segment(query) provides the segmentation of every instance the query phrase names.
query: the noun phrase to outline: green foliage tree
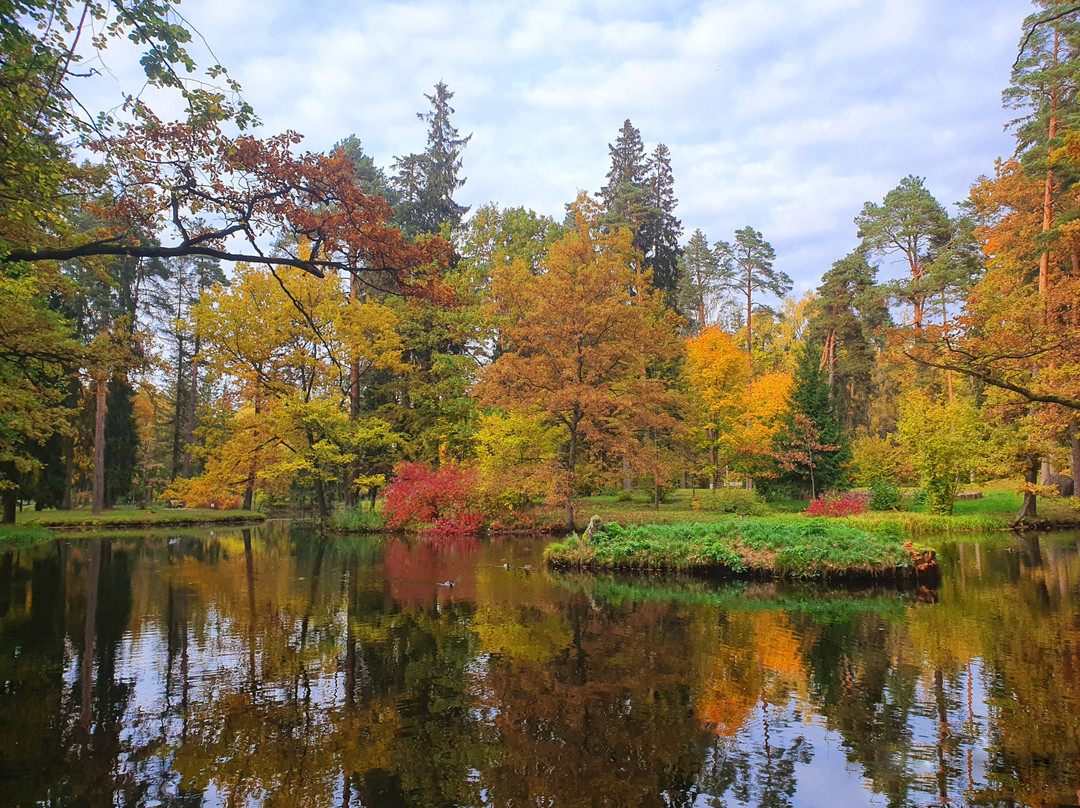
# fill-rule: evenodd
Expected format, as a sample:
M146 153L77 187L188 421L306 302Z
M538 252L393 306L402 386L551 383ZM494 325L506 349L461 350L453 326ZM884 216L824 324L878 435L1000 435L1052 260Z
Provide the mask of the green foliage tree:
M926 492L927 511L937 514L951 514L961 478L973 468L983 453L977 426L979 416L967 401L956 397L953 402L936 402L919 392L911 392L905 396L900 405L899 437L909 454Z
M820 350L814 343L804 343L801 348L789 398L791 405L784 415L774 441L773 453L779 467L776 484L815 496L822 491L846 488L847 466L852 459L849 440L840 423L835 400L831 397L827 377L819 364Z

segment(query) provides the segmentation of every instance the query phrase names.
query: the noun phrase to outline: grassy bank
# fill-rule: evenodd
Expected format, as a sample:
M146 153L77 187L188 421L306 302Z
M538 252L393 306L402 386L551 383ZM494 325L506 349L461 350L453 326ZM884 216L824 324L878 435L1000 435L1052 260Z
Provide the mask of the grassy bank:
M807 504L803 501L764 502L760 498L738 489L711 491L698 489L692 498L689 490L675 490L656 510L648 494L636 492L632 495L603 495L584 498L578 509L583 524L595 513L605 522L614 521L624 525L675 524L692 524L716 521L730 515L767 516L777 519L801 518ZM982 492L982 499L956 501L952 516L929 515L923 506L916 505L904 510L878 511L837 519L838 523L872 532L884 530L918 537L1004 530L1012 524L1023 503L1014 481L999 481L985 486L970 486L964 490ZM1080 511L1063 501L1040 499L1039 514L1049 528L1080 525Z
M172 509L162 508L140 509L108 509L96 517L89 510L79 509L68 511L24 511L18 515L18 526L60 529L81 529L103 527L154 527L180 525L229 524L263 521L266 517L253 511L204 509Z
M55 534L47 528L33 525L0 525L0 549L10 549L36 543L53 537Z
M937 572L932 551L915 549L890 529L873 533L827 519L761 517L692 524L625 526L609 523L588 542L575 534L545 550L545 561L555 568L659 570L668 571L706 571L737 575L803 578L902 578Z

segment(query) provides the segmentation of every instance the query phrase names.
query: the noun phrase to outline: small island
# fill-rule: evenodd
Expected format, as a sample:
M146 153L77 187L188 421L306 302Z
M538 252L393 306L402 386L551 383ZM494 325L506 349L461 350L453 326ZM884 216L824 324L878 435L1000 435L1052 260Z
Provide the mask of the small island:
M839 579L917 579L937 577L938 567L934 551L903 541L895 531L870 532L820 518L797 520L736 518L709 523L627 526L611 523L600 525L595 518L584 535L571 534L565 541L548 546L544 556L549 567L568 569L708 572L728 575L754 577Z

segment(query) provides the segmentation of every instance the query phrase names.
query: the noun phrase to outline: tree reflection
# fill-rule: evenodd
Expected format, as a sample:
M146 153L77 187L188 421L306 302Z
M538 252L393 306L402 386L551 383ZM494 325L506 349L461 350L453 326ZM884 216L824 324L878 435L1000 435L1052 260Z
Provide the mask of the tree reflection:
M1046 539L955 546L942 552L948 573L939 592L825 592L757 584L734 588L705 583L621 582L581 577L553 582L521 545L326 540L279 524L256 528L130 539L65 541L0 555L0 769L5 799L16 805L273 805L408 806L555 805L789 806L824 776L845 778L849 794L892 805L1054 805L1075 803L1080 782L1080 565L1075 544ZM822 743L842 750L846 768L822 753Z

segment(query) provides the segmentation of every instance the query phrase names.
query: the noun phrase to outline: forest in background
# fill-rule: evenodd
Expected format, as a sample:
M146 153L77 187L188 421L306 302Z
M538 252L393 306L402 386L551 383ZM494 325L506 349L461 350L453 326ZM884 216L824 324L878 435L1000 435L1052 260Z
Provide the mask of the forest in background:
M914 175L852 214L860 247L824 270L817 290L796 299L765 235L750 225L734 233L682 232L668 147L647 145L629 119L609 145L610 169L599 192L578 194L561 222L521 207L491 203L469 211L457 202L470 140L454 126L451 89L438 82L418 118L428 131L426 148L380 168L351 134L327 154L298 153L299 135L254 135L258 121L223 68L211 65L202 81L186 48L191 36L167 4L89 3L77 8L30 0L0 13L0 265L0 486L7 522L22 500L42 509L172 501L219 508L305 504L325 518L339 502L358 508L389 487L392 516L467 531L487 520L525 524L532 503L556 504L573 527L576 500L590 492L645 489L659 502L672 487L748 487L770 496L810 496L864 485L887 499L902 485L919 485L932 512L949 512L959 485L978 479L1016 478L1025 496L1022 518L1034 517L1038 496L1072 495L1080 459L1080 6L1041 0L1026 23L1005 104L1015 111L1016 152L973 183L970 196L952 215ZM94 19L93 48L124 37L143 47L148 85L183 99L186 118L168 123L137 98L115 115L89 115L72 88L79 67L77 44ZM878 280L885 261L907 268L897 280Z

